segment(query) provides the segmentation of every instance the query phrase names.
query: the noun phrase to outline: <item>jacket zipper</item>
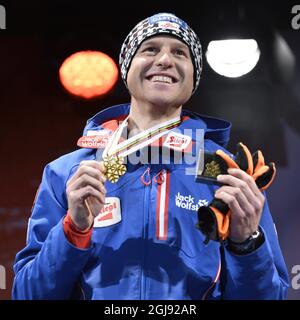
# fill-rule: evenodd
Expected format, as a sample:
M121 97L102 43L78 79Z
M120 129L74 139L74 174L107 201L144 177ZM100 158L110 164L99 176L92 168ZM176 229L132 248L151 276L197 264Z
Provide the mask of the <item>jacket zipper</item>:
M150 167L148 167L141 177L141 180L146 187L144 195L144 202L143 225L144 227L142 236L144 243L142 255L141 272L141 290L140 299L144 300L146 296L146 278L144 274L144 269L146 261L146 251L147 241L149 237L148 232L148 228L146 229L147 224L149 227L149 218L150 210L149 205L151 202L152 182L158 184L157 197L161 197L160 196L160 191L163 186L162 185L168 183L164 188L164 192L165 198L162 204L162 211L168 210L168 201L165 200L168 195L169 190L165 187L169 185L169 178L167 178L167 171L164 169L161 170L152 178L150 170ZM167 221L168 217L160 217L157 211L159 206L156 202L156 233L155 237L161 240L166 240L167 234ZM164 230L162 238L158 229L160 227L159 222L164 224ZM160 204L161 199L157 198L157 200ZM167 213L163 212L164 216Z
M158 185L157 189L156 212L156 239L161 240L166 240L168 232L168 208L169 186L169 177L168 172L163 168L158 174L154 176L153 181Z
M158 184L157 194L157 198L159 195L159 191L165 183L165 196L168 197L170 180L169 182L168 171L164 169L161 170L152 178L149 166L145 171L141 177L141 180L145 186L144 199L143 226L143 231L142 238L144 242L143 246L141 268L141 280L140 299L145 301L146 295L146 278L144 274L144 269L146 262L146 253L147 241L149 236L148 231L148 227L146 230L146 227L149 222L149 205L151 198L152 186L152 182ZM158 217L157 209L158 203L156 203L156 235L157 239L162 240L166 240L167 236L168 225L167 221L168 217L167 215L162 221L162 217ZM219 266L215 278L209 287L203 295L201 300L206 300L209 296L213 290L220 278L221 270L221 261L219 261ZM161 199L159 199L160 205L164 205L163 211L168 211L168 202L163 198L165 201L161 202ZM165 224L163 233L160 232L160 225L163 221ZM161 238L161 234L163 235Z
M143 225L143 232L142 236L143 242L142 256L141 271L141 284L140 295L140 299L143 300L145 299L145 293L146 279L144 274L144 270L146 257L146 247L148 236L148 230L146 230L147 223L147 219L149 222L149 204L150 200L149 199L151 195L152 181L150 170L150 167L148 167L141 177L142 182L145 186L144 198Z

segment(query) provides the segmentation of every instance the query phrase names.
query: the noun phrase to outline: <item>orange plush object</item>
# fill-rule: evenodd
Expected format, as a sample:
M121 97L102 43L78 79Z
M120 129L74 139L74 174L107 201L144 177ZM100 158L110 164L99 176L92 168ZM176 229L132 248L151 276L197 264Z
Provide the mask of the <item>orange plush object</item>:
M264 190L268 188L274 179L276 172L275 164L273 163L266 164L262 152L259 150L251 155L250 151L245 145L240 142L237 146L237 150L235 159L232 158L222 150L217 150L214 155L214 161L219 164L219 168L222 168L220 174L227 174L227 170L230 168L238 168L244 171L251 176L252 176L260 190ZM198 211L198 220L197 227L206 237L206 244L209 240L222 241L226 240L229 234L230 222L230 217L231 213L227 204L220 199L214 198L209 205L200 207Z

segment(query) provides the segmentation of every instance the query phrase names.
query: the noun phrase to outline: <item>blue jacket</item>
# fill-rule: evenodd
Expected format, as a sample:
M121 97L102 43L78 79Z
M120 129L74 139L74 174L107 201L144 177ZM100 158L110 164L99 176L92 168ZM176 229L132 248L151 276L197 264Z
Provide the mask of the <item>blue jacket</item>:
M107 199L112 199L120 221L110 225L94 223L91 245L88 249L80 249L74 246L66 239L63 229L62 221L67 212L66 183L76 170L82 160L95 159L95 149L81 148L52 162L45 167L42 180L28 225L27 246L17 254L14 266L15 276L13 290L13 299L266 299L282 299L286 297L289 280L284 260L282 256L270 211L266 202L260 224L265 236L265 243L255 251L247 255L239 256L233 254L217 242L211 241L207 244L203 243L204 237L195 226L197 222L197 208L206 204L213 198L215 186L207 183L195 183L194 176L186 174L186 169L189 165L184 160L182 164L128 164L128 171L116 184L106 183ZM205 150L213 151L226 145L229 139L230 124L225 121L202 116L186 111L182 111L189 119L181 123L178 130L202 128L205 132ZM89 130L102 130L101 123L128 113L129 104L112 107L100 112L88 121L84 134Z

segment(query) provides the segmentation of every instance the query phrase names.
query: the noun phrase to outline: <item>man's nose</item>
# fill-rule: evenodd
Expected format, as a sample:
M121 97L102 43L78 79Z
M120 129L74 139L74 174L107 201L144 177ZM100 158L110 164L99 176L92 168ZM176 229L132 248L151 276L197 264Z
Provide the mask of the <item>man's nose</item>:
M165 52L161 52L158 54L156 64L159 66L168 67L172 66L174 62L172 57L171 52L163 51Z

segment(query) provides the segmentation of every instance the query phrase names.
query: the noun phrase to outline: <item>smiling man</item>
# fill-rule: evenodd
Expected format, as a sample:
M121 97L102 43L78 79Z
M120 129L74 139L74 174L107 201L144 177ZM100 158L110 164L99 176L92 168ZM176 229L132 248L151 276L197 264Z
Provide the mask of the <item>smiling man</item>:
M111 107L100 112L88 121L84 134L85 141L92 139L97 148L89 148L78 141L81 149L61 157L46 166L28 226L27 246L16 255L13 294L14 299L282 299L286 297L288 276L269 209L265 197L251 175L237 167L218 179L222 186L209 184L205 181L195 182L194 176L186 173L191 163L175 161L176 155L195 154L197 141L196 130L204 131L203 145L206 151L213 152L220 149L227 154L225 147L229 139L230 123L183 110L183 106L198 87L202 68L202 57L200 41L195 33L184 21L172 14L160 13L142 21L129 33L122 46L120 56L121 75L131 95L131 103ZM226 241L215 241L205 242L205 237L196 227L198 220L197 213L211 202L214 197L223 201L230 211L230 225ZM129 156L145 154L154 149L158 151L159 162L152 153L148 162L132 163ZM170 150L168 161L164 161L165 150Z
M144 41L136 53L132 61L127 77L126 81L132 97L129 118L129 124L131 120L142 130L147 129L158 123L177 117L181 115L181 106L190 98L193 88L193 65L190 52L188 46L178 39L161 35Z

